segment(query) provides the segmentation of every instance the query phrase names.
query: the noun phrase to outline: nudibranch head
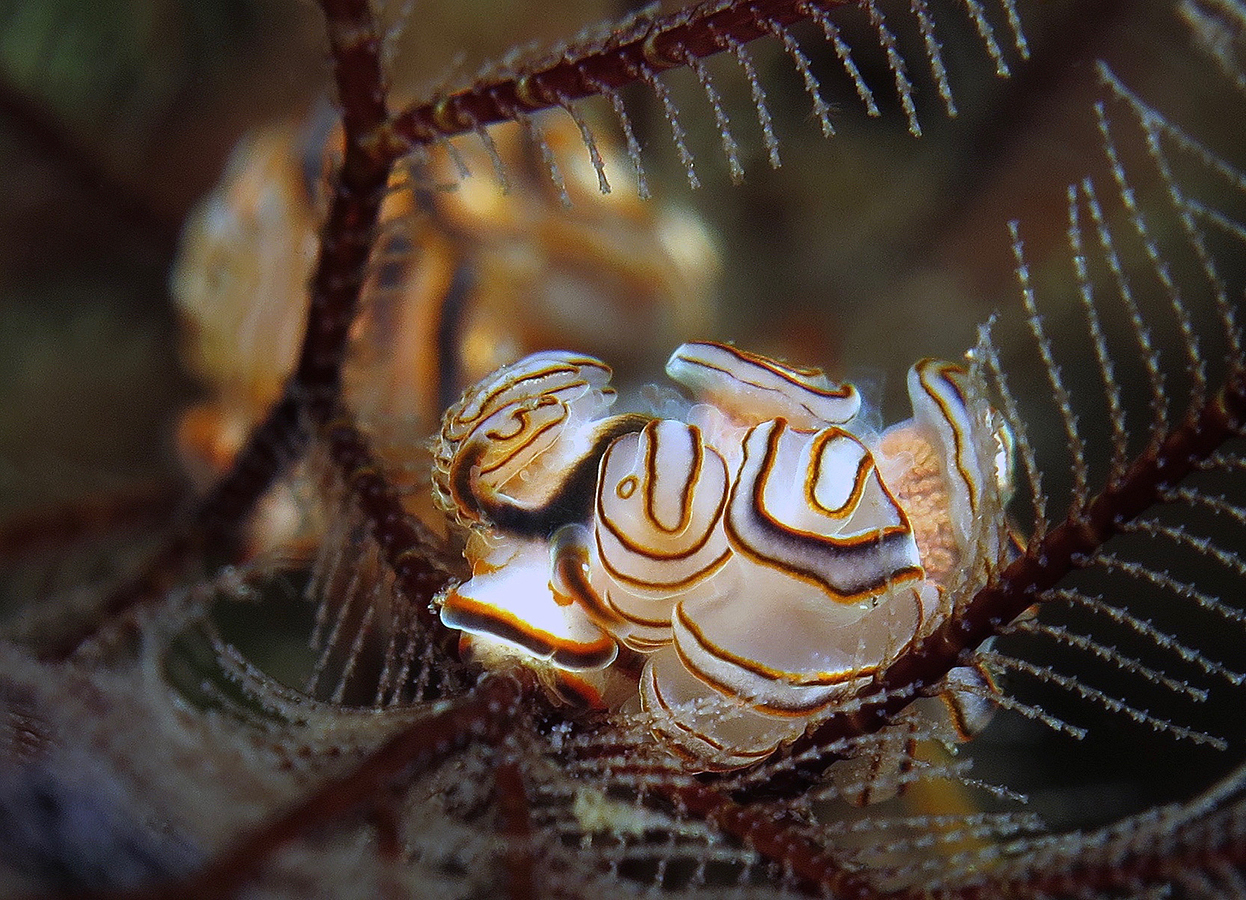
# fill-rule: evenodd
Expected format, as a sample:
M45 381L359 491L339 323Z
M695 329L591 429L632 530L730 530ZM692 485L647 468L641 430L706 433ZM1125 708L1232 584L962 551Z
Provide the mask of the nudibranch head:
M638 425L633 417L605 417L605 412L614 400L614 390L607 386L612 371L597 359L558 351L535 353L490 375L470 390L446 412L434 451L433 488L435 501L461 524L487 523L538 535L559 518L576 514L564 505L579 502L571 486L593 477L593 469L608 438Z
M855 694L941 622L1006 559L1009 533L1003 510L1009 489L1011 440L973 372L953 364L923 359L907 379L914 417L879 434L857 425L861 401L852 385L834 385L818 370L798 369L721 344L700 342L679 347L666 370L694 396L685 419L610 415L609 369L595 359L564 353L537 353L484 379L446 413L435 456L434 486L439 504L472 532L466 550L474 576L439 597L442 620L465 633L465 643L486 660L498 655L521 659L540 670L557 693L609 706L636 695L654 733L693 769L731 769L763 759ZM982 718L968 696L987 677L967 673L945 700L959 734ZM613 665L622 646L631 665ZM644 660L637 685L635 659Z

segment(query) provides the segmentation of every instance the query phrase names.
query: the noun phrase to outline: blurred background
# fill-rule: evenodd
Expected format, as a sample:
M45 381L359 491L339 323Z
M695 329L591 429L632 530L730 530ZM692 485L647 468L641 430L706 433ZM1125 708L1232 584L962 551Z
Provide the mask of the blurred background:
M658 204L685 208L707 225L720 257L711 334L864 382L883 382L893 416L907 408L897 374L922 355L957 357L974 342L975 327L997 308L1014 309L1017 294L1005 221L1018 217L1040 283L1044 258L1068 269L1063 190L1097 151L1091 102L1098 91L1094 61L1103 57L1136 92L1221 152L1239 149L1238 118L1222 112L1224 97L1212 63L1176 25L1170 4L1098 1L1020 4L1032 60L1020 62L999 9L987 10L1014 76L1001 80L959 3L932 4L960 115L948 120L924 60L920 34L905 4L883 4L913 77L922 139L909 135L878 41L863 11L846 8L835 17L885 115L868 118L830 48L811 25L796 29L831 109L837 136L823 140L796 71L773 39L750 47L773 114L784 166L770 169L746 81L728 56L709 63L740 145L747 181L732 188L709 107L690 72L666 75L697 160L701 189L688 189L655 98L643 88L626 93ZM196 390L176 358L179 340L168 277L185 217L220 177L230 151L248 130L276 123L301 128L324 102L329 77L317 10L307 2L114 0L86 7L68 0L0 2L0 334L0 515L155 472L175 473L168 436L170 419ZM437 84L455 83L520 43L568 38L585 25L628 12L616 3L481 2L452 4L390 0L382 12L393 23L412 16L392 46L395 98L419 98ZM608 140L618 132L604 103L585 105ZM608 173L620 192L634 189L626 168ZM656 347L652 358L660 362L671 348Z
M1063 188L1093 149L1094 58L1106 57L1128 84L1218 148L1234 148L1235 117L1220 114L1209 63L1174 26L1167 3L1023 2L1020 12L1033 59L1020 64L998 9L988 10L1015 77L1000 80L959 4L933 4L960 116L947 120L924 61L920 35L904 4L884 4L914 78L922 139L910 137L874 33L860 9L835 16L885 115L868 119L831 50L810 25L796 29L831 108L837 136L823 140L798 75L774 39L750 47L773 113L784 166L770 170L746 82L733 59L719 58L709 64L741 145L747 181L732 188L709 108L691 72L667 75L698 162L701 190L688 189L654 96L642 89L626 93L658 204L677 204L707 223L721 254L712 334L861 380L887 380L896 412L907 407L896 376L920 355L957 356L973 343L975 326L992 311L1016 300L1005 220L1020 218L1036 259L1063 247ZM168 278L184 219L220 176L230 150L248 130L271 123L304 123L327 94L327 66L317 10L307 2L268 0L112 0L87 6L67 0L0 1L0 197L0 515L176 468L169 439L171 419L196 389L177 360L178 335ZM627 12L616 3L481 2L449 4L419 0L393 48L395 97L416 98L436 84L452 83L519 43L569 38L584 25ZM402 19L405 3L391 0L382 12L393 22ZM608 172L620 192L633 188L627 171ZM617 133L606 109L587 104L609 133Z
M1129 87L1216 152L1246 163L1241 123L1246 99L1218 74L1217 63L1167 2L1022 0L1018 5L1031 59L1020 60L999 8L987 9L1014 76L1000 79L961 3L931 2L958 108L956 119L946 117L908 4L882 3L913 77L921 139L911 136L875 33L861 9L845 9L834 18L874 91L883 117L869 118L833 52L811 24L794 29L820 82L837 134L823 140L799 75L774 39L749 47L773 115L783 166L770 169L747 82L730 57L708 64L740 145L747 180L732 187L709 105L691 72L666 75L698 165L701 189L690 191L655 97L640 87L626 92L656 205L703 222L716 272L698 334L669 335L624 376L654 381L676 338L711 337L827 369L881 399L888 422L907 414L903 372L923 355L957 358L976 341L976 326L1002 309L997 335L1040 458L1053 460L1046 485L1055 497L1067 490L1062 435L1022 317L1006 222L1018 218L1039 299L1071 384L1097 384L1067 245L1066 185L1091 171L1104 195L1110 191L1092 104L1103 95L1094 61L1103 58ZM180 350L186 338L170 295L170 276L183 224L220 177L232 149L251 129L276 123L300 129L323 109L329 83L323 35L315 6L292 0L0 0L0 518L9 518L77 497L184 478L173 437L178 415L207 388L190 375ZM585 25L629 12L621 3L478 0L455 4L418 0L392 46L395 98L420 98L435 84L452 84L519 43L569 38ZM1160 758L1135 778L1122 771L1109 742L1070 763L1063 744L1047 753L1047 736L1020 724L984 753L984 772L1007 771L1019 788L1043 791L1060 775L1052 796L1102 797L1107 812L1182 793L1206 780L1202 751ZM1143 210L1161 209L1169 196L1153 173L1135 182ZM1236 207L1236 222L1246 221L1241 201L1195 170L1187 182ZM1144 136L1136 127L1122 138L1129 166L1146 162ZM604 103L585 110L608 141L616 127ZM1239 244L1224 277L1240 301L1243 259ZM617 192L635 190L627 168L607 170ZM391 24L404 19L403 1L389 0L382 13ZM1178 329L1159 327L1156 340L1170 353ZM1157 219L1160 237L1180 230L1172 216ZM1180 395L1182 364L1173 356L1171 390ZM1239 53L1244 37L1231 31L1220 38ZM1085 783L1079 794L1069 792L1070 770ZM1125 109L1116 101L1107 112L1125 123ZM1199 311L1194 324L1211 332L1210 317ZM1213 711L1212 723L1241 730ZM1090 414L1089 438L1102 437Z

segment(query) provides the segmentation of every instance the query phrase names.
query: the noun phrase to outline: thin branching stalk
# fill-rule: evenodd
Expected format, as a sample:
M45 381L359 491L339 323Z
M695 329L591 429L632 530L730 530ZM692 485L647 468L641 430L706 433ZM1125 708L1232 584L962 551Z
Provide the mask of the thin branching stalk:
M403 149L393 137L386 104L387 86L381 67L380 42L368 0L322 0L345 136L343 163L334 185L311 286L311 302L299 362L284 392L235 457L231 467L196 508L186 524L139 576L112 593L99 611L98 620L72 630L42 652L47 659L64 659L96 630L98 622L112 620L136 604L158 595L176 582L181 572L204 552L220 556L221 545L230 541L257 501L306 448L310 436L309 423L328 419L341 391L341 375L350 327L357 314L361 290L390 171Z
M601 40L563 50L546 58L517 66L513 73L480 81L464 89L405 110L395 118L394 132L414 144L424 144L542 109L562 107L575 100L605 94L669 69L676 68L763 36L808 17L812 10L842 6L847 0L756 0L752 3L708 1L652 20L641 20Z

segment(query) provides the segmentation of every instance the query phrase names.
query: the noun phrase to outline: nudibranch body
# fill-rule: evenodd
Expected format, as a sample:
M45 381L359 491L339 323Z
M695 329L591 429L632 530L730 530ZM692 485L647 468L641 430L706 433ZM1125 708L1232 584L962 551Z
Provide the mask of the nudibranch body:
M693 769L731 769L762 759L868 685L873 677L947 618L1007 558L1010 537L1003 511L1009 491L1011 439L966 368L926 359L912 367L907 385L915 416L880 433L864 424L859 393L812 370L798 369L718 343L683 344L672 356L666 372L691 395L681 418L611 413L610 369L594 358L554 352L534 354L485 378L447 412L435 451L434 494L441 507L471 533L465 549L474 575L439 597L442 620L463 632L465 647L483 658L518 658L538 669L558 694L613 708L637 696L656 734ZM972 730L983 706L968 689L946 695L958 731ZM980 688L981 675L966 670L957 683Z

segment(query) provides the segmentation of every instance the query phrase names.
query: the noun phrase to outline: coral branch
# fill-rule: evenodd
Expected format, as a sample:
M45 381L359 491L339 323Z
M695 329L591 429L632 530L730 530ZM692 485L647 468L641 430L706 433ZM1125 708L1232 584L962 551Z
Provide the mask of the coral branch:
M1204 846L1193 845L1179 850L1162 843L1147 851L1124 854L1096 863L1081 861L1062 871L1035 871L1030 876L986 881L961 888L931 893L917 890L888 895L896 900L917 900L933 896L942 900L992 900L999 897L1030 897L1095 896L1123 891L1138 891L1139 887L1178 884L1195 873L1228 870L1246 865L1246 838L1239 834L1235 838L1220 840L1209 834Z
M236 458L230 471L205 502L197 519L203 526L223 532L235 527L262 493L305 445L307 437L304 411L315 421L327 421L338 395L349 330L357 312L364 275L388 177L400 149L389 137L385 100L386 90L379 59L379 40L367 0L323 0L345 135L345 154L320 242L320 253L313 277L307 327L297 367L284 395Z
M388 565L394 573L398 590L412 605L417 615L425 624L438 628L441 622L428 608L433 595L441 588L452 573L447 567L452 557L426 526L406 512L399 493L388 481L372 455L365 437L346 418L338 418L325 427L324 436L331 460L364 518Z
M367 0L323 0L337 89L343 113L345 153L321 237L319 256L313 277L307 327L297 367L282 396L254 431L228 470L180 531L137 578L109 597L102 608L100 622L110 619L170 586L191 561L230 538L256 502L307 445L310 423L327 421L335 408L350 327L357 313L361 289L389 173L403 147L392 138L386 106L386 85L381 70L380 41ZM47 658L65 658L96 630L97 623L87 623L42 653Z
M307 329L300 357L290 388L307 403L314 418L324 421L339 392L342 366L349 330L357 312L360 292L383 197L391 169L403 148L392 138L386 106L386 85L381 68L380 40L366 0L323 0L345 135L345 153L321 241L320 255L313 278Z
M750 3L709 0L694 7L620 29L602 40L564 49L561 53L516 66L516 72L480 81L463 90L404 111L393 123L398 135L413 144L424 144L537 110L566 105L571 101L612 91L664 70L679 67L767 34L808 17L812 8L829 8L842 5L848 0L756 0Z
M693 783L667 787L661 793L677 810L705 821L745 844L799 879L802 887L818 896L832 896L840 900L872 900L884 896L858 874L845 869L818 841L804 834L798 826L785 823L768 807L740 805L712 787Z
M495 776L502 832L506 839L505 864L507 875L507 897L511 900L531 900L538 896L533 876L532 831L528 798L521 769L516 763L508 761L498 766Z
M148 894L148 900L168 898L218 898L230 895L272 858L275 851L309 829L333 821L366 803L397 777L410 778L426 772L471 743L497 741L513 727L519 700L535 688L526 681L506 674L494 674L482 681L471 695L445 709L412 722L343 777L330 780L248 836L188 880Z
M1208 403L1192 411L1157 448L1140 454L1120 480L1104 488L1079 512L1075 510L973 598L959 615L952 617L911 652L900 657L877 680L852 712L831 714L814 732L791 745L796 754L849 737L879 731L909 701L912 689L935 685L967 652L975 648L1031 606L1040 593L1053 586L1119 531L1120 527L1160 501L1162 493L1194 471L1226 441L1241 434L1246 422L1246 370L1239 364L1231 370L1225 387ZM791 796L818 777L836 757L826 753L801 763L794 772L778 777L766 786L766 795Z

